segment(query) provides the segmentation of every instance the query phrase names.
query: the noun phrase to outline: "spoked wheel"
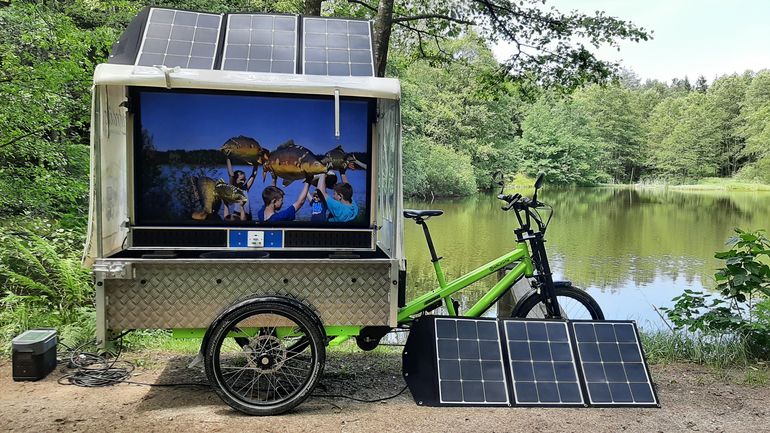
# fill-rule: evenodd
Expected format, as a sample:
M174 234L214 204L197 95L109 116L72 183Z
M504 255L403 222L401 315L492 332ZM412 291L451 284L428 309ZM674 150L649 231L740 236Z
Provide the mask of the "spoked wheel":
M562 287L557 286L555 290L558 302L564 319L577 320L583 319L594 320L604 320L603 312L596 301L584 291L578 288L570 286ZM511 317L530 318L543 318L546 311L542 296L538 292L520 301L514 308Z
M319 322L296 306L276 300L257 300L228 312L211 330L211 336L205 348L205 368L208 379L217 394L233 408L251 415L273 415L283 413L297 406L309 396L321 376L325 362L325 347L323 333Z

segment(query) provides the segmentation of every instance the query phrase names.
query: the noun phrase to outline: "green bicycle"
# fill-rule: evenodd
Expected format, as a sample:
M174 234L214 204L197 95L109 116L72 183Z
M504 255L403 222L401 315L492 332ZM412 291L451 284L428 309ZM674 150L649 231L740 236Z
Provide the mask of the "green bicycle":
M309 396L323 372L326 347L339 344L354 336L361 350L373 350L393 328L381 326L324 326L310 308L295 300L283 297L265 297L245 301L234 306L217 319L204 337L204 363L209 381L217 394L231 406L243 412L254 415L272 415L285 412L298 405ZM446 280L427 225L427 219L444 214L442 210L404 210L404 216L422 226L439 286L405 304L397 313L397 328L408 328L415 317L444 305L449 316L460 315L459 304L452 296L472 284L504 269L509 271L470 308L461 315L468 317L479 317L490 308L522 278L530 278L533 289L520 299L510 313L511 317L536 317L603 320L604 316L597 302L584 291L575 287L568 281L553 281L544 243L544 236L553 215L552 207L537 200L537 194L544 180L541 173L535 183L535 192L530 199L519 194L503 195L504 186L500 175L502 210L515 212L519 227L515 230L516 244L513 250L452 281ZM539 212L544 209L551 210L545 222Z
M532 278L532 290L519 300L509 315L513 317L535 317L604 320L604 315L597 302L586 292L573 286L570 281L553 281L552 275L544 244L544 237L553 214L552 207L537 200L537 196L544 179L542 172L535 181L535 191L531 199L518 194L502 195L504 188L501 176L496 181L502 187L498 199L506 203L501 210L515 212L519 225L514 231L517 242L513 250L481 266L454 280L447 282L427 225L427 219L444 214L442 210L404 210L404 217L415 220L423 229L439 287L416 298L400 309L398 313L398 326L408 326L415 315L431 311L444 304L449 316L461 315L468 317L479 317L490 308L522 278ZM503 268L510 271L466 311L460 314L457 301L452 299L453 295L474 283L491 275L497 275ZM390 329L363 328L356 340L362 350L371 350ZM539 209L547 209L551 212L545 222L541 216Z

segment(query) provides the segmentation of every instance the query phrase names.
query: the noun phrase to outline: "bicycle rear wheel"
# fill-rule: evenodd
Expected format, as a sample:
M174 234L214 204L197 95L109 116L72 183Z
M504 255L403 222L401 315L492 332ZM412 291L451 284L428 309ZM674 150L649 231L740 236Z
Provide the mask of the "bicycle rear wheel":
M566 287L555 287L555 293L564 319L578 320L582 319L597 320L604 320L603 312L596 301L584 291L575 287L570 286ZM542 295L538 293L535 293L523 299L515 306L511 316L522 318L543 318L546 311Z
M325 341L319 324L296 306L277 300L252 302L229 312L212 330L212 335L205 350L204 363L207 376L215 392L231 407L250 415L276 415L294 408L309 396L323 372L325 360Z

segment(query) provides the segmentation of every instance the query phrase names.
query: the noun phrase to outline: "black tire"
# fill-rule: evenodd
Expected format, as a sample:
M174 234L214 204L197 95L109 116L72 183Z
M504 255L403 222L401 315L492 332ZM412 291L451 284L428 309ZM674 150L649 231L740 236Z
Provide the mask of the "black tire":
M556 286L555 291L561 309L566 315L565 319L571 319L575 320L580 319L604 320L603 312L597 302L589 295L584 291L578 288L570 286ZM511 316L522 318L542 318L544 309L536 308L539 305L544 305L542 297L539 293L535 293L524 298L515 306Z
M208 380L219 397L234 409L250 415L277 415L290 410L304 401L311 393L321 376L325 365L325 343L320 323L305 312L293 305L274 300L258 300L237 308L223 316L211 330L211 336L204 350L204 364ZM244 345L244 338L248 343Z

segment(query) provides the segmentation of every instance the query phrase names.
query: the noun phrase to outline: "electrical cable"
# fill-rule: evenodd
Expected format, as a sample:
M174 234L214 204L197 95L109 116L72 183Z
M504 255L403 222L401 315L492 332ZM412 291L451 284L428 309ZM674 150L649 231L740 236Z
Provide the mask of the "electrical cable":
M393 399L401 395L409 388L406 384L399 392L393 395L386 397L376 399L368 400L340 394L310 394L314 397L329 398L342 398L364 403L375 403L388 400Z
M119 360L123 348L122 337L131 331L126 331L115 339L120 342L117 354L111 362L105 357L94 353L80 351L83 347L94 342L85 343L74 349L60 341L59 344L68 349L69 357L68 367L75 370L75 372L66 374L60 377L57 382L62 385L72 385L90 388L109 386L121 383L154 387L181 387L186 386L211 388L209 383L164 383L160 384L137 382L129 380L135 368L134 363ZM398 393L386 397L368 400L341 394L312 394L313 397L326 398L342 398L364 403L375 403L392 399L402 395L409 387L405 386Z
M209 383L168 383L158 384L129 381L135 368L134 363L119 360L123 347L121 338L131 331L126 331L115 339L121 342L118 346L118 352L111 362L104 356L95 353L80 351L83 347L94 342L85 343L74 349L62 342L58 343L68 349L69 357L68 368L76 370L60 377L57 382L62 385L72 385L89 388L109 386L122 383L155 387L165 387L188 386L210 387Z

